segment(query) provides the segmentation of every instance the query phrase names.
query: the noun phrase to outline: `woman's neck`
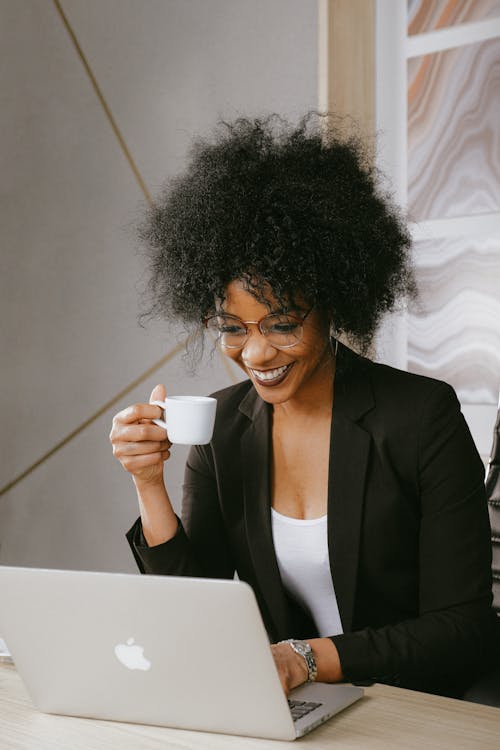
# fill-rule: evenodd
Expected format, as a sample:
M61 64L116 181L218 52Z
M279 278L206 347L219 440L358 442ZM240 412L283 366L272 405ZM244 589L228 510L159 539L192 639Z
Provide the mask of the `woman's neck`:
M322 416L330 416L333 404L334 394L335 357L328 353L311 382L305 384L298 394L285 402L274 405L274 414L277 419L303 419L318 418Z

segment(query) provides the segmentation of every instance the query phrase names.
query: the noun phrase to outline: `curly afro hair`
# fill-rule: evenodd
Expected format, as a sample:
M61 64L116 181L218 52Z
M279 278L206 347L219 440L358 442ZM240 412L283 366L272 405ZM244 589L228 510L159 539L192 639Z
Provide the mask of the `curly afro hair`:
M409 255L411 240L402 217L380 185L380 177L372 162L368 146L357 136L345 134L345 121L335 116L309 113L294 127L275 114L264 119L238 119L232 123L221 122L212 139L195 142L186 171L170 181L141 224L138 233L146 246L149 262L148 317L176 318L200 331L203 318L214 309L216 300L224 300L224 290L231 281L239 278L259 300L265 302L264 288L269 286L282 308L291 307L299 300L322 311L337 332L366 352L382 315L415 290Z

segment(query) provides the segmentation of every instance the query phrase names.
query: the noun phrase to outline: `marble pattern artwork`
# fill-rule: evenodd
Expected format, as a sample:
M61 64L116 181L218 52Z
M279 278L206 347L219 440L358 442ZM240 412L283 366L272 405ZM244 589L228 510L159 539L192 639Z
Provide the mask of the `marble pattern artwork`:
M462 403L477 404L497 404L500 385L500 234L496 237L437 239L416 242L415 263L420 297L412 306L408 319L408 370L444 380L454 386Z
M413 221L497 212L500 206L500 37L494 39L408 60L408 207L410 216Z
M500 0L408 0L408 35L414 35L463 23L474 22L494 17L500 17Z

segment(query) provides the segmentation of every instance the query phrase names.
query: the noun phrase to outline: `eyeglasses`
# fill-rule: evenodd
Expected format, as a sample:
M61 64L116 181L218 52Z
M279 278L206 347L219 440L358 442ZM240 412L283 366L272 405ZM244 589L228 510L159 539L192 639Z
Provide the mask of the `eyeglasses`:
M242 348L248 340L250 333L248 325L257 325L261 334L267 339L272 346L281 349L293 347L301 341L303 333L303 323L313 308L312 307L302 315L298 315L286 313L273 313L265 316L257 321L244 321L233 315L222 312L206 318L204 322L206 328L215 334L217 343L225 348L232 349Z

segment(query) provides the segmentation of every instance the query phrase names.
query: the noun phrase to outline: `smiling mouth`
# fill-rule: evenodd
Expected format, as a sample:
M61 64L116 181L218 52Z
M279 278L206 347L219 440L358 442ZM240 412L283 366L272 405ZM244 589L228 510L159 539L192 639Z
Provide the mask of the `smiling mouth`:
M292 363L271 370L261 371L249 368L256 381L265 386L273 386L282 382L287 375L294 363Z

